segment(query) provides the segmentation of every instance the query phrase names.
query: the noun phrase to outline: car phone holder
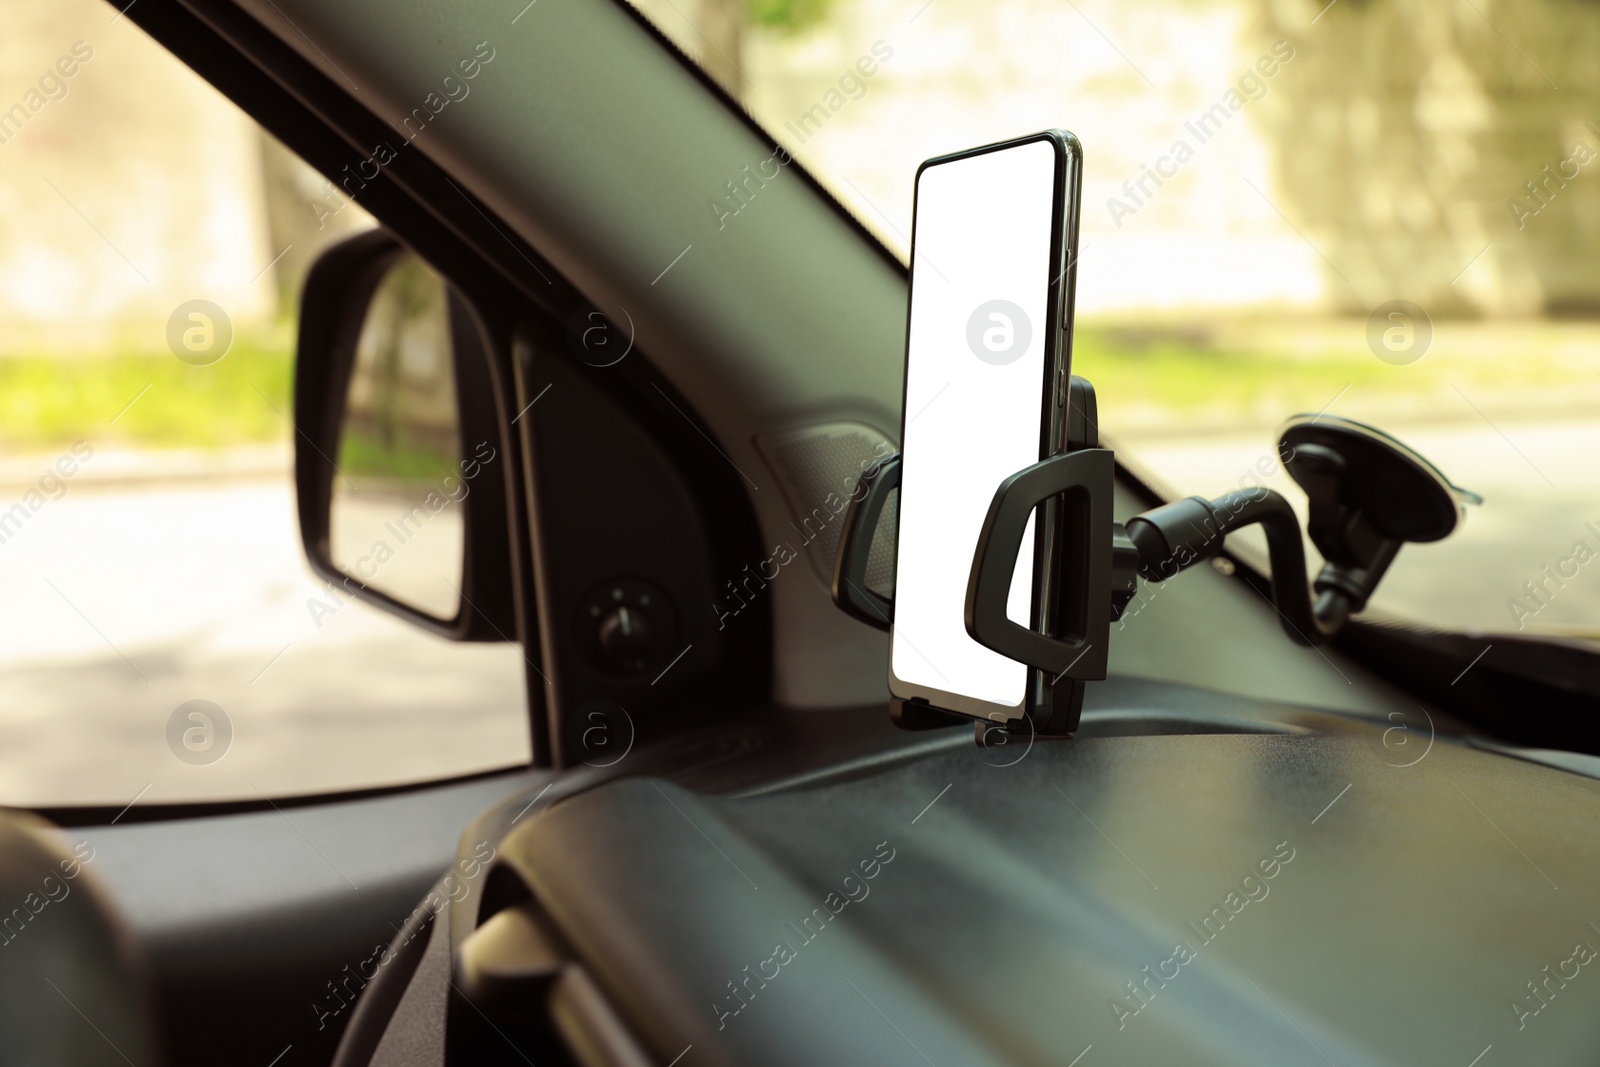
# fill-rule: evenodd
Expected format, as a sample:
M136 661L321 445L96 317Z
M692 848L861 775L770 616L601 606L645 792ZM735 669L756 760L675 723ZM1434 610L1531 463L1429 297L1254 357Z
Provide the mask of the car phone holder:
M1403 544L1439 541L1455 530L1468 506L1482 499L1453 485L1435 466L1397 440L1365 424L1331 415L1295 415L1279 433L1278 454L1286 470L1309 497L1308 535L1325 562L1310 591L1298 517L1284 496L1263 487L1233 491L1211 501L1197 495L1158 507L1119 524L1112 520L1114 453L1099 447L1095 394L1089 382L1074 375L1070 384L1066 450L1007 477L997 489L977 540L964 605L965 630L978 644L1051 675L1055 698L1049 722L1017 718L1002 726L1041 737L1070 737L1078 727L1085 684L1106 678L1110 628L1136 594L1138 578L1159 583L1222 552L1226 534L1260 523L1266 536L1271 574L1271 598L1291 640L1310 647L1330 641L1351 615L1360 613ZM849 615L886 631L892 626L894 601L867 587L865 576L874 534L889 494L901 484L899 454L882 459L864 472L843 522L832 584L833 601ZM1007 619L1006 601L1028 519L1038 506L1054 497L1061 501L1063 546L1055 632L1040 634ZM980 745L997 724L913 700L891 699L890 718L904 729L926 729L974 720Z

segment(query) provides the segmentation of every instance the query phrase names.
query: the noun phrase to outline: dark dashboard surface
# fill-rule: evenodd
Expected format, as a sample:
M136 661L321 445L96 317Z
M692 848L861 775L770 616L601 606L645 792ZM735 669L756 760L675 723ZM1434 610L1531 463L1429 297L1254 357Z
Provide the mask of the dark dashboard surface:
M508 835L501 851L646 1046L665 1063L692 1045L694 1063L1327 1064L1593 1063L1600 1046L1600 975L1591 974L1600 937L1600 868L1590 831L1600 810L1600 781L1473 747L1418 713L1369 721L1172 686L1105 682L1078 739L981 750L957 730L774 776L759 751L680 776L617 779L555 804Z

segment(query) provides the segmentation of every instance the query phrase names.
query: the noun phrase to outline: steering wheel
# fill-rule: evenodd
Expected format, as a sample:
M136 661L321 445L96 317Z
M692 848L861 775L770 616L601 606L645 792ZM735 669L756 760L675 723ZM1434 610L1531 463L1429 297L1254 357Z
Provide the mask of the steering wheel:
M147 986L142 982L129 939L87 866L94 854L87 841L68 846L54 826L28 813L0 810L0 1063L47 1067L123 1067L130 1061L142 1067L159 1062Z

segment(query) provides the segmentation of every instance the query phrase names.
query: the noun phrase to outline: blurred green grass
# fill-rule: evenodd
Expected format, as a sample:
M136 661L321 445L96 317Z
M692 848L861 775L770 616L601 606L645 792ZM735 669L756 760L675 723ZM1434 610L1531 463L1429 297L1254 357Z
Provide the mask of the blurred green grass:
M1166 433L1215 430L1230 425L1275 424L1292 413L1320 411L1338 399L1342 408L1354 405L1384 413L1472 415L1461 399L1466 394L1484 411L1533 406L1553 411L1592 400L1600 389L1596 352L1600 352L1600 331L1593 325L1440 323L1429 351L1415 363L1398 366L1381 361L1366 347L1364 323L1336 320L1302 322L1224 323L1217 328L1123 324L1083 324L1074 333L1073 372L1094 382L1102 416L1108 425Z
M237 334L225 358L208 367L191 367L167 352L119 342L107 354L55 355L33 350L0 357L0 448L22 452L52 449L78 441L150 448L224 448L235 445L285 441L290 437L293 331L287 324L275 324L253 332Z
M1074 343L1073 371L1094 381L1098 393L1125 396L1136 395L1145 403L1177 412L1199 408L1221 401L1245 408L1266 400L1287 400L1303 396L1323 396L1324 403L1349 383L1386 386L1397 370L1370 356L1328 351L1312 357L1292 356L1209 340L1188 340L1177 334L1139 335L1121 329L1080 329ZM1406 384L1411 388L1435 377L1425 369Z
M1508 404L1549 412L1600 401L1600 323L1441 324L1426 357L1405 367L1380 362L1365 346L1363 322L1286 320L1260 323L1081 323L1075 333L1073 371L1094 381L1104 423L1134 432L1180 433L1277 422L1293 412L1320 410L1336 398L1398 412L1468 411L1455 389L1462 389L1485 411L1505 410ZM141 448L219 448L289 441L294 327L285 321L239 331L227 356L212 367L191 368L163 349L132 341L109 344L106 354L55 355L40 347L0 356L0 449L16 452L48 451L78 440ZM415 456L406 473L432 474L432 463ZM376 457L351 456L359 465Z
M347 475L364 476L391 480L401 486L429 488L436 486L447 476L460 474L456 456L442 454L436 450L410 445L390 446L370 436L350 432L348 428L341 438L339 456L339 469Z

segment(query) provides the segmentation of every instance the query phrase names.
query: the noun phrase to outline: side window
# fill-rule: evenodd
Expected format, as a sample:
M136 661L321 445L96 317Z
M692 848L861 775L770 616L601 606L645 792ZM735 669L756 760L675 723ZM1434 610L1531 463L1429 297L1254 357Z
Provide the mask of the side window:
M451 644L349 597L312 576L300 548L291 474L293 349L300 281L320 249L374 221L138 29L97 2L75 1L38 8L8 26L0 61L0 188L10 209L0 219L0 599L0 804L38 807L216 800L331 792L447 777L528 762L530 750L522 653L514 644ZM404 491L457 462L441 280L416 263L387 282L360 361L365 404L341 451L373 492ZM460 510L444 511L380 582L409 583L450 615L460 560ZM382 514L381 501L347 499L337 505L360 522Z

